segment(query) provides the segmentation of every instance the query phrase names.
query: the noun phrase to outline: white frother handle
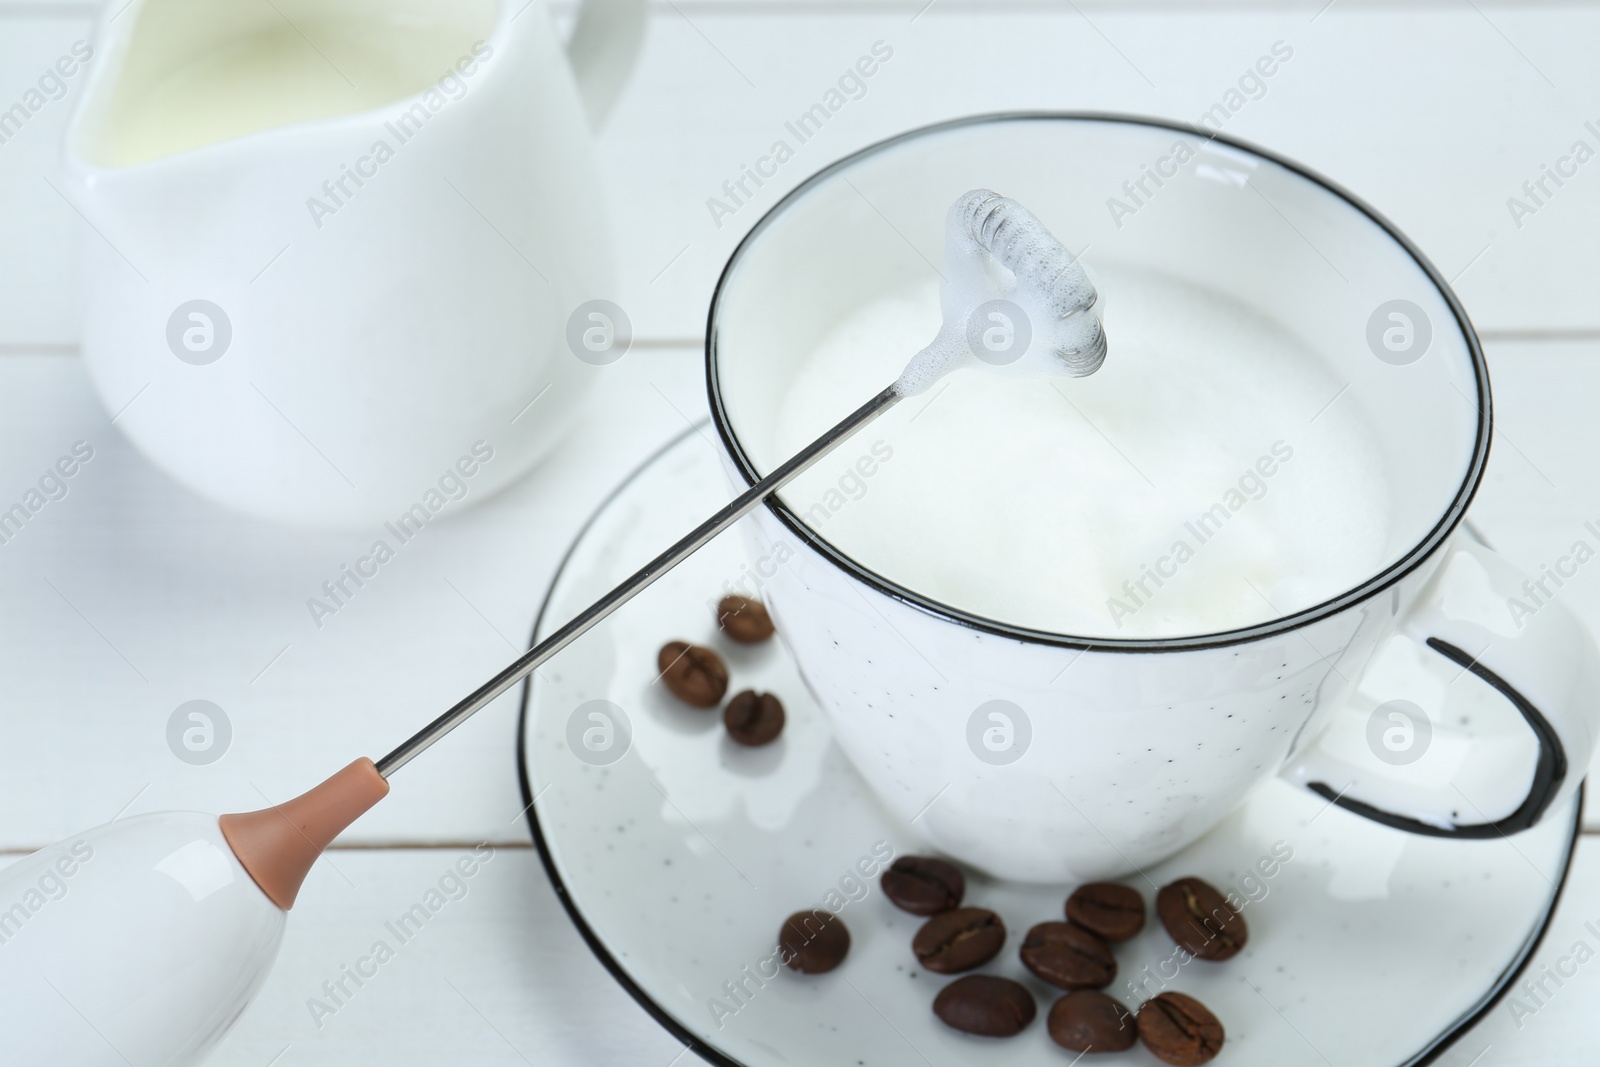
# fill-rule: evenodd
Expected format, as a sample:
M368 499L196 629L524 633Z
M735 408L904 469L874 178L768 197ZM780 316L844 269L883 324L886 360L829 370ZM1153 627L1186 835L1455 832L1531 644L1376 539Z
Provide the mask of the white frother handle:
M1538 749L1530 772L1525 748L1496 744L1481 733L1486 723L1427 724L1436 735L1442 726L1461 730L1472 741L1467 756L1445 780L1421 762L1389 767L1376 759L1367 765L1334 755L1314 742L1284 768L1283 775L1350 811L1387 826L1418 834L1463 839L1491 839L1525 830L1578 786L1587 771L1600 718L1600 653L1586 627L1558 600L1539 595L1535 605L1526 576L1485 546L1459 533L1446 549L1447 557L1415 606L1398 623L1402 633L1472 675L1453 684L1486 684L1510 701L1534 736ZM1503 796L1493 810L1479 810L1484 798L1469 798L1458 782L1501 782ZM1416 730L1402 715L1394 728Z
M640 51L647 22L647 0L585 0L567 51L591 127L600 128L625 84Z
M236 858L213 815L167 811L124 818L48 846L0 872L0 1063L85 1067L190 1067L201 1062L246 1007L270 970L285 928L285 913L267 898Z

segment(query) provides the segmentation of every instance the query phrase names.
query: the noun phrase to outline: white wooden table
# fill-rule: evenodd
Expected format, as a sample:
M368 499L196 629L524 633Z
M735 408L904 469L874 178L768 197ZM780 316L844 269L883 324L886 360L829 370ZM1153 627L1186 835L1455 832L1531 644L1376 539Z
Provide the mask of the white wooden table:
M639 72L598 143L618 234L623 303L642 340L609 374L604 400L554 458L500 499L437 526L319 631L303 603L366 539L364 533L291 536L196 501L152 469L121 440L89 392L77 355L73 287L76 216L47 183L72 98L52 101L0 147L0 502L18 496L76 439L92 441L97 456L59 500L0 550L0 862L125 810L246 810L296 793L357 754L378 754L506 661L528 631L560 553L591 508L644 454L705 410L698 349L711 282L739 237L778 196L831 159L901 129L968 112L1022 108L1109 109L1197 119L1277 40L1289 43L1294 57L1225 127L1331 174L1394 218L1453 280L1488 345L1498 410L1494 459L1472 518L1499 548L1530 570L1562 553L1600 511L1600 292L1600 161L1591 161L1519 226L1506 202L1580 138L1599 149L1600 10L1578 4L1279 2L876 0L667 0L656 4ZM527 842L514 775L514 701L504 698L420 763L311 875L270 983L215 1059L218 1064L582 1062L668 1066L683 1050L607 978L566 921ZM1585 1036L1600 988L1598 966L1582 969L1519 1026L1502 1004L1445 1057L1446 1064L1540 1064L1593 1058ZM306 1003L472 844L490 841L497 858L457 901L334 1017L315 1023ZM705 203L878 40L893 47L893 60L750 202L717 226ZM91 3L0 0L0 109L90 28ZM1597 940L1582 924L1600 917L1600 848L1586 836L1555 922L1532 970ZM165 746L165 723L176 705L200 697L225 708L236 733L227 757L208 768L179 763ZM1562 594L1600 630L1600 577L1584 570Z

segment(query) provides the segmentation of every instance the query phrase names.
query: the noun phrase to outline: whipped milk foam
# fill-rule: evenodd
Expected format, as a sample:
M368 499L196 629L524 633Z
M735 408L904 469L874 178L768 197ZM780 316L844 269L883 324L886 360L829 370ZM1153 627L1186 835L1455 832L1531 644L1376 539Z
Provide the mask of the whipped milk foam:
M1138 638L1203 634L1252 625L1306 608L1355 586L1379 569L1387 552L1387 493L1381 461L1354 403L1337 401L1341 386L1306 345L1272 322L1225 297L1153 273L1106 268L1099 275L1109 353L1098 373L1079 379L1018 379L966 368L887 413L858 443L844 445L784 491L783 500L832 543L869 569L930 598L993 620L1069 635ZM869 303L826 335L792 381L776 430L776 455L795 452L898 374L941 324L939 288L931 283ZM870 481L853 473L878 439Z

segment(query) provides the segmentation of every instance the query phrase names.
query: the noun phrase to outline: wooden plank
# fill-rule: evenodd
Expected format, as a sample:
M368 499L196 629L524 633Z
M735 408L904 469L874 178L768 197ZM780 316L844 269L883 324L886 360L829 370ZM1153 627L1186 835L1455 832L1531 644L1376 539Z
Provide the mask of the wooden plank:
M40 346L71 347L77 340L75 313L77 216L59 191L58 162L63 131L87 72L82 69L63 81L64 93L53 99L56 83L46 75L74 44L90 37L90 22L83 12L68 8L55 17L18 17L0 7L0 113L21 105L28 116L19 129L15 118L0 125L0 253L0 355Z
M1600 540L1585 524L1600 526L1600 474L1591 463L1600 434L1588 409L1593 361L1600 353L1600 346L1592 342L1499 342L1488 345L1496 427L1486 479L1472 507L1470 518L1497 550L1531 575L1571 553L1575 542L1583 539L1592 550L1600 550ZM1600 567L1582 567L1556 591L1559 600L1585 620L1592 634L1600 634ZM1585 826L1600 829L1600 799L1592 789L1586 801Z
M315 869L292 914L282 951L265 987L209 1062L217 1067L383 1063L397 1066L468 1062L485 1067L523 1067L530 1062L659 1067L700 1062L648 1016L605 972L571 927L531 849L501 849L409 941L400 945L384 925L419 901L466 850L336 852ZM1594 902L1600 898L1600 850L1591 836L1579 849L1562 901L1524 979L1545 984L1543 993L1522 990L1497 1005L1438 1061L1444 1067L1489 1063L1517 1067L1573 1062L1574 1050L1588 1048L1592 1004L1600 986L1592 959L1600 949ZM358 988L345 979L348 992L330 1015L312 1002L332 1005L322 983L335 981L380 938L394 943L394 955ZM1424 990L1386 990L1378 980L1361 995L1423 996ZM1566 973L1559 983L1544 977L1547 969Z
M641 349L599 372L606 379L581 426L556 454L504 494L423 530L319 628L305 604L345 565L367 550L381 529L333 533L295 532L237 517L198 499L149 466L107 422L74 359L27 357L0 360L0 497L7 509L80 439L95 449L62 498L48 504L0 548L0 676L7 679L0 750L0 848L31 848L107 819L136 796L132 809L249 810L293 795L359 755L379 756L509 662L524 644L554 569L581 522L628 471L705 406L697 351ZM364 842L506 839L519 806L513 759L515 690L404 772L392 797L367 817L353 837ZM212 700L230 718L233 737L225 756L208 766L186 765L169 750L165 727L179 703Z
M0 505L9 506L77 439L97 449L62 501L51 503L0 551L0 601L8 606L0 632L0 675L9 680L0 757L0 848L32 848L109 817L138 794L134 811L179 807L221 811L253 808L292 795L356 755L381 753L508 661L526 635L558 558L592 508L644 455L706 410L697 350L639 349L609 369L605 390L572 440L530 477L500 497L430 529L319 630L304 604L329 577L370 543L369 532L293 534L228 514L191 496L146 464L105 421L73 359L40 357L0 361ZM1585 406L1600 389L1600 343L1491 344L1501 436L1472 518L1514 563L1532 570L1566 551L1588 518L1600 519L1600 482L1589 466L1600 432ZM516 801L512 748L515 708L504 698L398 778L396 793L352 830L352 840L376 843L503 838ZM220 762L199 768L178 761L166 745L165 724L179 704L194 698L215 701L233 720L234 746ZM1562 589L1564 601L1600 632L1600 572L1585 569Z
M1583 167L1517 227L1506 204L1581 139L1600 145L1584 123L1600 120L1600 74L1584 50L1600 31L1600 10L1576 6L1382 8L1337 4L1313 21L1306 5L1196 11L1138 4L1084 11L1008 5L997 12L941 2L914 19L899 5L775 5L771 11L733 4L657 5L638 76L599 141L606 195L614 211L621 280L617 296L644 337L698 338L713 281L734 244L761 212L811 172L843 154L903 129L957 115L1018 108L1111 109L1195 119L1228 91L1255 59L1281 38L1295 49L1295 59L1228 121L1225 131L1272 146L1341 180L1395 219L1457 283L1478 324L1491 332L1600 331L1600 309L1585 286L1600 265L1600 165ZM46 185L68 108L63 100L43 110L15 142L0 148L0 264L0 352L26 344L74 344L71 282L75 216ZM878 39L895 49L895 58L745 206L718 228L705 202L784 134L784 120L812 105ZM14 96L85 27L77 14L69 18L9 17L0 39L1 86Z
M614 982L586 947L558 902L533 851L526 846L474 852L471 847L401 851L335 852L314 868L290 917L282 950L262 991L207 1063L213 1067L371 1063L428 1065L469 1063L483 1067L526 1067L528 1063L668 1066L683 1048ZM433 890L446 902L403 942L387 927ZM382 939L394 954L358 988L343 974ZM472 877L460 878L456 862L472 856ZM345 995L324 991L323 983L344 981ZM312 1011L313 999L331 1009ZM690 1055L678 1063L700 1062Z
M651 281L687 245L667 277L685 279L701 304L729 250L757 215L808 173L845 153L900 130L956 115L1021 108L1119 109L1196 120L1277 39L1297 49L1261 99L1247 103L1227 124L1226 132L1263 143L1322 170L1387 212L1454 278L1479 325L1492 329L1594 329L1600 322L1584 287L1591 236L1600 231L1600 182L1581 174L1519 231L1511 225L1505 201L1580 136L1600 97L1600 83L1577 42L1594 36L1600 12L1506 11L1494 25L1469 8L1421 12L1330 11L1315 23L1289 13L1118 12L1088 20L1072 12L999 18L944 12L937 5L915 24L875 13L826 19L657 18L639 82L658 89L628 97L601 142L619 233L655 235L655 246L635 245L625 255L625 291L640 307L634 318L670 332L699 329L694 315L671 316L665 298L680 291ZM815 101L843 67L880 38L897 50L860 101L852 101L719 231L703 202L784 134L783 121Z

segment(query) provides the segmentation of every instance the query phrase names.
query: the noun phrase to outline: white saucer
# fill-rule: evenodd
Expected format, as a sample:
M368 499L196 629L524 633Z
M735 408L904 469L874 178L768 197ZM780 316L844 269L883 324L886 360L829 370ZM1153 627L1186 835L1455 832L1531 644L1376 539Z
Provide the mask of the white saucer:
M559 896L599 959L656 1018L711 1063L768 1067L806 1063L852 1065L1067 1064L1075 1057L1049 1042L1043 1017L1059 992L1031 977L1016 958L1021 936L1035 922L1060 918L1068 887L1021 886L969 876L966 902L995 909L1009 926L1006 948L983 972L1021 979L1036 993L1040 1016L1021 1036L1005 1040L968 1037L947 1029L930 1011L944 978L919 969L908 946L921 920L889 905L873 877L840 912L853 938L848 958L830 975L759 977L786 915L846 897L855 864L885 841L899 854L922 851L914 832L885 813L831 740L826 723L779 640L749 649L720 637L711 608L729 582L751 581L741 541L733 534L712 543L543 668L525 695L518 757L533 835ZM1505 841L1460 842L1413 836L1378 826L1274 779L1205 839L1146 874L1158 885L1188 874L1231 888L1280 841L1294 851L1244 909L1251 937L1246 951L1226 963L1189 962L1166 985L1208 1004L1227 1028L1220 1065L1383 1067L1427 1062L1493 1004L1536 947L1568 870L1582 792L1531 830ZM620 487L580 534L554 583L538 622L538 637L572 616L722 504L730 494L709 434L701 427L676 439ZM657 648L675 637L716 647L730 665L732 687L774 691L789 711L784 734L766 749L743 749L726 740L719 713L689 709L654 684ZM1152 914L1144 932L1116 950L1121 973L1108 991L1134 1006L1125 977L1156 992L1174 945ZM606 735L592 700L610 701L625 712L628 728L612 732L609 766L581 760L568 745L569 721ZM1138 1047L1103 1061L1158 1067L1159 1061ZM1151 885L1129 879L1153 903Z

